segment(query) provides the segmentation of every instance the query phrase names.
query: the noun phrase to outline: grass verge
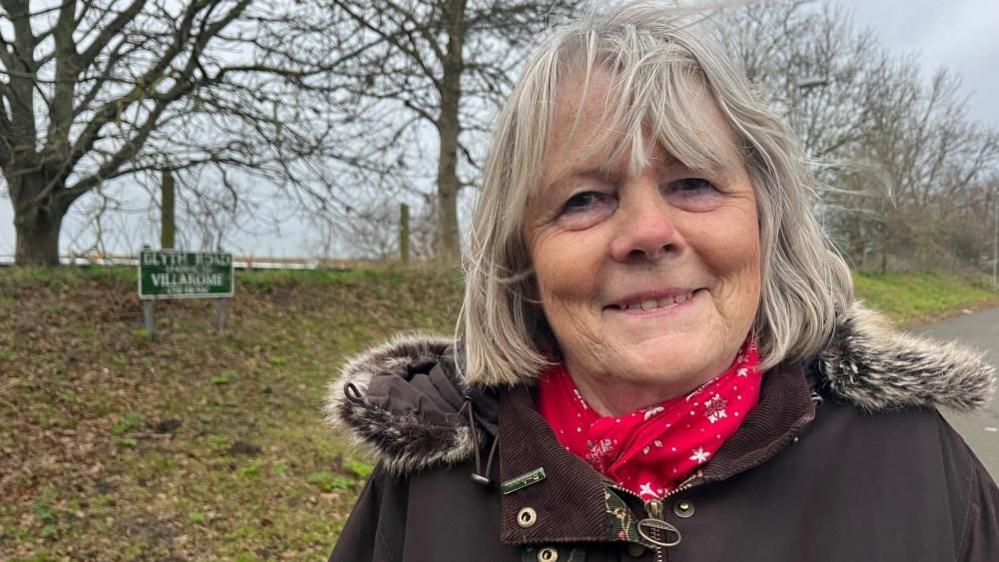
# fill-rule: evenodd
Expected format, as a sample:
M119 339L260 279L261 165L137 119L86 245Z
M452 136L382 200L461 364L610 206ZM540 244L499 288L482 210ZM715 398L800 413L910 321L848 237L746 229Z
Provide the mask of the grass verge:
M933 322L965 311L999 305L999 293L991 289L991 280L981 276L961 275L930 271L926 272L891 273L880 274L862 273L853 274L857 296L865 301L868 306L884 313L898 325L904 327Z
M146 338L132 270L0 270L0 560L325 560L365 477L371 470L370 462L323 425L320 411L326 388L345 356L401 330L452 331L461 283L454 272L382 270L239 274L227 332L215 332L213 303L205 301L156 302L156 342Z

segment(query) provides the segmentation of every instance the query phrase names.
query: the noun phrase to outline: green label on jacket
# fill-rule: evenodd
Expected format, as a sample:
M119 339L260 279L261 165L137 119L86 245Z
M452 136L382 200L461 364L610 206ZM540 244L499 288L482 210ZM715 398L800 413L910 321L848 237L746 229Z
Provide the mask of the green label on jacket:
M541 481L546 478L546 474L543 468L540 467L529 472L502 483L501 490L504 495L514 492Z

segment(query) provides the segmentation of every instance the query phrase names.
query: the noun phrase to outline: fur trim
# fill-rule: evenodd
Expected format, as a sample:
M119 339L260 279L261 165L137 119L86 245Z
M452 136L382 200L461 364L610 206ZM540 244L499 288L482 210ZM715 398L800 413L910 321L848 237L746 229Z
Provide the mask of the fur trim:
M995 369L983 361L982 354L953 343L945 343L897 332L882 315L866 309L858 303L840 318L836 332L818 359L821 376L818 383L827 393L866 412L874 413L910 407L937 407L966 412L986 406L995 388ZM350 434L355 444L367 450L393 474L401 475L440 465L454 464L472 458L475 446L467 422L458 410L421 412L410 403L401 406L388 400L378 403L368 399L368 387L377 377L382 385L389 384L404 395L427 396L410 384L410 377L428 376L438 384L452 385L459 396L468 391L450 363L434 374L427 366L440 364L453 340L442 337L411 335L396 338L349 361L338 380L331 385L324 410L328 424ZM347 398L346 390L349 383L358 389L360 397ZM416 375L408 371L421 363L426 371Z
M865 411L872 413L910 407L938 407L963 412L979 409L988 403L995 389L995 369L984 361L982 353L951 342L941 342L896 331L885 317L858 304L844 314L832 339L820 356L824 377L823 383L835 396Z
M435 465L449 465L469 457L474 453L473 443L468 426L457 421L457 411L453 419L426 419L411 411L398 411L373 403L366 398L369 385L375 377L384 376L395 377L405 373L410 365L423 362L436 364L453 340L442 337L413 334L395 337L387 343L352 358L343 368L339 379L330 385L324 410L327 423L336 430L342 430L351 436L353 445L366 451L383 464L390 473L400 475L428 468ZM360 393L359 401L350 399L347 394L347 384L352 384Z

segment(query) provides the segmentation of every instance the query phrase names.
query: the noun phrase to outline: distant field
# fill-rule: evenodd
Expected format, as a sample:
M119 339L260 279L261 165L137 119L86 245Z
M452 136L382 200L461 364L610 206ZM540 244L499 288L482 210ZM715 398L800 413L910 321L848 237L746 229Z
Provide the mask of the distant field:
M461 285L457 272L386 269L238 273L229 331L217 334L213 302L158 302L155 343L146 338L132 269L0 270L0 560L324 560L371 465L323 426L319 412L327 386L346 356L403 329L450 333L458 309ZM933 274L857 276L858 293L902 324L996 301L997 294L956 278Z

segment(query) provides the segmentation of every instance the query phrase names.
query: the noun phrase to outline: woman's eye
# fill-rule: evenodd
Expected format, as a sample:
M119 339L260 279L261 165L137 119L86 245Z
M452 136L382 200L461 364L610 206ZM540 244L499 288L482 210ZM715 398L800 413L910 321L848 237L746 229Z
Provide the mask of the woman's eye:
M664 191L664 197L673 207L692 212L700 212L712 210L718 206L724 199L723 194L710 180L694 177L674 181L668 184Z
M574 195L568 199L564 206L564 212L572 212L587 209L602 202L606 199L607 195L602 193L594 192L582 192Z
M693 177L695 178L685 178L674 182L671 185L675 186L675 190L684 193L694 193L711 191L715 189L715 186L707 179Z
M617 201L614 194L597 191L588 191L574 194L565 202L558 216L558 221L562 226L572 230L584 229L594 225L611 216L617 208Z

